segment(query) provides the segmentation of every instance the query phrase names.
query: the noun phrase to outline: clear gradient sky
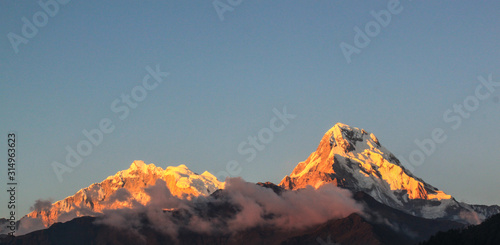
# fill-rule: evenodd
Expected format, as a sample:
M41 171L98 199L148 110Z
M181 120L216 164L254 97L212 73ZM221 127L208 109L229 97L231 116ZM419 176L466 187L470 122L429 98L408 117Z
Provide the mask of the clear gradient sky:
M354 45L355 27L362 29L375 18L369 13L388 9L388 1L304 1L298 4L287 1L244 1L223 14L222 21L211 1L72 1L60 7L27 43L19 43L17 54L8 38L9 32L22 36L23 17L32 22L35 14L43 10L36 1L0 1L0 8L0 133L0 190L6 189L7 132L17 132L18 213L24 215L37 198L60 200L91 184L128 167L135 159L162 166L185 164L199 174L206 170L214 174L225 169L226 163L234 159L242 164L241 176L248 181L270 181L277 183L316 148L323 134L338 121L376 134L381 143L398 156L408 157L416 148L415 139L429 138L434 128L442 128L448 138L412 172L460 201L484 204L500 204L500 129L500 87L477 105L455 130L456 121L447 122L442 118L445 112L475 94L481 76L500 83L500 3L477 1L400 1L400 13L391 15L391 21L347 62L340 47L341 42ZM109 118L116 128L70 173L65 173L63 182L59 183L51 165L55 161L64 163L68 144L73 150L84 137L81 131L95 129L102 118ZM123 94L130 94L148 73L146 67L156 67L171 74L160 84L121 121L109 106ZM272 109L283 110L297 116L249 162L237 150L239 144L258 134L275 115ZM7 216L7 195L4 190L0 196L0 217Z

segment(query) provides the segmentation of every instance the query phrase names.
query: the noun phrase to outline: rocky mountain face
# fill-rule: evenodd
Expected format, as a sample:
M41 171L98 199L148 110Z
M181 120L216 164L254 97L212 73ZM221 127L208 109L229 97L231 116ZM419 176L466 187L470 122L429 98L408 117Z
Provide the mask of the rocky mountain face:
M474 209L470 205L458 203L452 196L447 194L417 177L407 170L391 152L381 145L377 137L373 134L361 129L338 123L324 134L316 151L309 156L306 161L299 163L290 175L285 177L279 185L285 188L294 190L302 188L308 185L319 186L325 183L333 183L340 187L355 191L362 191L370 195L380 202L413 215L426 218L444 218L454 220L460 220L467 223L476 223L498 211L493 209L479 208ZM479 212L478 216L474 217L474 212Z
M219 189L224 188L224 182L219 182L210 172L205 172L199 175L191 171L184 165L163 169L152 164L147 165L142 161L134 161L128 169L121 171L99 183L95 183L85 188L80 190L75 194L52 204L41 207L37 210L34 210L21 220L20 228L23 228L23 222L32 224L40 220L44 227L48 227L56 222L63 222L68 221L76 217L87 216L95 216L101 214L103 210L125 208L132 208L142 205L146 205L149 201L149 195L145 193L144 188L155 184L158 179L164 180L168 188L173 195L182 198L188 198L199 196L207 196Z
M490 217L500 213L500 206L496 205L489 205L491 206L485 205L478 205L476 204L472 205L466 204L462 204L464 205L468 205L475 211L480 214L482 214L486 217Z

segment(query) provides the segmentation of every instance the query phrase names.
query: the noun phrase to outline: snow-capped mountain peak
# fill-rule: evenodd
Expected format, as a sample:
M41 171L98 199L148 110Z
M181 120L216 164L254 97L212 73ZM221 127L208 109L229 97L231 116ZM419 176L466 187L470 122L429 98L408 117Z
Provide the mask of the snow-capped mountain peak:
M208 195L219 189L224 188L224 182L219 182L214 175L206 171L200 175L193 172L184 164L177 166L169 166L165 169L158 167L151 163L151 164L146 165L143 161L137 160L132 163L128 169L120 171L116 174L107 178L116 181L122 181L123 178L144 178L144 175L150 175L158 177L166 181L174 182L177 188L170 188L171 193L179 197L185 194L191 194L195 196L204 195ZM179 191L176 189L178 188L183 189ZM155 182L157 178L153 178ZM148 182L149 185L154 184ZM174 178L171 181L170 178Z
M341 123L338 123L324 134L316 151L309 156L306 161L299 163L290 175L285 177L280 184L283 188L292 189L300 189L308 185L317 186L323 183L334 183L338 186L356 191L364 191L379 201L390 206L424 217L432 218L443 217L446 213L440 209L450 206L460 206L457 202L449 195L416 177L408 170L403 167L400 162L390 151L383 147L375 135L364 130ZM416 203L423 203L427 201L436 201L446 205L437 210L425 206L415 208Z
M142 161L134 161L128 169L120 171L99 183L95 183L62 200L56 202L45 208L38 210L34 210L21 220L21 225L41 221L44 227L37 227L42 228L47 227L56 222L64 222L80 216L93 216L101 214L103 210L109 209L130 208L139 205L146 205L151 199L144 189L149 186L155 185L156 181L160 179L164 180L167 187L174 196L189 199L194 196L207 196L219 189L223 189L225 183L218 181L216 177L207 171L200 175L193 172L187 167L182 164L178 166L171 166L164 169L153 164L146 164Z

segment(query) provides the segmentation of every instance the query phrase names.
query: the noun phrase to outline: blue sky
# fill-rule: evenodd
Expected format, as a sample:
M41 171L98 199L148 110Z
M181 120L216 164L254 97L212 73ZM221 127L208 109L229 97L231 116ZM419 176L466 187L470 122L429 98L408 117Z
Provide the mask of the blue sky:
M456 130L442 117L446 111L474 96L481 76L500 83L500 50L498 46L500 35L499 3L458 1L448 2L403 1L399 2L400 13L391 15L389 24L372 37L369 44L347 62L340 47L342 42L355 46L355 27L362 29L375 20L370 12L388 11L388 1L320 1L296 3L285 1L243 1L224 14L222 22L211 1L182 2L168 1L72 1L60 7L27 43L19 43L17 54L8 38L9 32L22 36L23 16L30 21L43 9L36 1L1 1L0 6L0 95L3 105L0 110L1 162L7 161L7 132L17 132L18 213L24 215L37 198L58 200L73 194L78 190L128 167L135 159L162 166L184 164L199 174L206 170L215 174L225 169L228 161L238 161L242 168L240 175L247 181L270 181L277 183L316 148L323 134L338 121L373 132L388 149L398 156L408 157L418 147L413 141L430 138L433 129L442 128L447 137L413 172L431 184L454 196L457 200L485 204L499 204L500 140L500 86L477 104ZM109 118L115 127L71 173L64 173L62 183L58 181L51 164L55 161L65 163L66 145L75 148L85 137L81 131L97 128L102 118ZM170 75L146 96L123 121L109 106L123 94L130 94L148 73L147 68L157 66ZM268 126L275 109L282 111L284 107L296 117L248 162L237 150L239 144ZM0 217L6 217L8 196L0 195ZM6 188L6 167L3 163L0 172L0 185Z

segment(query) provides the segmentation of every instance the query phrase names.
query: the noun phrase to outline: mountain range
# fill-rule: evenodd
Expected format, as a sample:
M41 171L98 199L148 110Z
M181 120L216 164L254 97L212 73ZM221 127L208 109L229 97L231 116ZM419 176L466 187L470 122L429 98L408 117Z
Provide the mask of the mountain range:
M133 208L141 205L145 205L150 201L150 197L144 190L144 188L155 184L158 179L164 180L169 191L176 197L189 199L200 195L207 196L217 190L224 188L224 182L220 182L210 172L205 172L200 175L196 174L190 170L184 165L180 165L176 167L172 166L163 169L152 164L147 165L142 161L134 161L128 169L119 172L112 176L110 176L101 182L92 184L88 187L81 189L75 194L52 204L39 202L33 211L21 219L19 233L23 234L41 228L46 228L57 222L65 222L77 217L86 216L96 216L102 214L103 210L123 208Z
M196 174L183 165L163 169L152 164L147 165L142 161L134 161L129 168L80 190L74 195L53 203L41 201L34 204L33 211L18 221L18 237L3 236L0 241L6 244L59 244L63 243L84 244L96 243L117 244L165 244L165 242L184 244L411 244L424 241L437 232L463 228L472 224L479 224L487 218L500 212L500 206L473 205L459 202L451 196L412 174L390 151L383 147L375 135L364 130L338 123L325 133L316 150L277 185L269 182L253 184L238 178L229 178L222 182L208 172Z

